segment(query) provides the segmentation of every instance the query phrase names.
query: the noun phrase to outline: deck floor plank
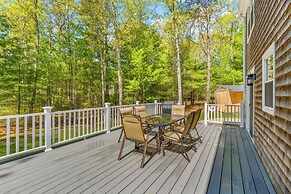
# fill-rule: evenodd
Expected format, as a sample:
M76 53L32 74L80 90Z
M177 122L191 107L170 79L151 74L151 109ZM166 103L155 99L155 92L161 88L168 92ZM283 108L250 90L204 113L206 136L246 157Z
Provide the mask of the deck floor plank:
M225 133L225 141L223 151L223 158L221 162L222 154L222 150L218 149L215 161L209 183L207 193L231 193L235 194L248 193L262 193L275 193L274 188L271 183L253 145L252 141L247 133L246 129L241 128L237 126L225 125L221 133L222 137ZM219 179L219 172L221 168L221 164L222 162L222 172ZM218 184L222 185L219 190ZM220 138L220 141L223 141L223 138Z
M195 191L195 193L205 193L207 192L208 182L210 179L211 174L212 170L212 168L215 158L219 143L220 136L221 132L221 127L220 127L218 132L213 143L210 151L209 156L204 167L203 173L201 174L197 187Z
M217 129L216 131L212 131L211 134L210 138L205 142L206 144L198 161L193 170L195 173L191 173L191 174L184 188L182 193L187 194L187 193L191 193L195 191L198 184L200 178L203 173L204 167L208 159L212 145L219 131ZM193 189L194 187L194 191Z
M258 164L260 170L262 174L262 175L267 187L270 194L276 194L276 192L272 184L264 167L261 160L260 159L257 151L254 146L251 142L252 141L250 137L246 133L246 131L242 131L242 133L245 133L247 137L246 138L250 143L250 145L256 160Z
M258 194L264 194L269 193L268 189L260 171L259 167L254 155L253 154L251 145L247 138L247 134L242 132L241 135L242 140L244 143L244 145L250 168L256 188L257 188L256 190Z
M214 162L210 180L207 193L212 194L219 194L220 188L221 177L223 162L224 148L225 144L226 132L225 130L222 130L220 135L219 142L217 150L216 155Z
M187 167L188 163L184 157L180 156L175 163L179 163L173 167L175 167L174 169L168 168L167 169L155 182L151 187L150 186L146 192L147 193L168 193L178 178L185 169ZM191 160L195 157L197 153L193 150L191 150L187 152L188 155ZM203 137L206 133L206 130L203 130L206 128L201 128L200 132ZM200 142L196 142L196 145L197 149L201 149L198 147L201 147L201 143Z
M231 136L232 144L231 148L232 156L231 165L232 181L231 179L232 185L232 193L235 194L242 194L244 193L244 189L242 179L241 169L240 164L240 160L238 150L237 139L240 138L236 132L236 130L232 130Z
M226 194L231 194L232 189L231 176L231 162L232 158L231 153L231 131L228 127L226 130L226 137L224 149L223 164L221 177L221 181L220 192Z
M77 173L80 168L81 172L85 171L87 166L90 166L90 163L94 165L96 165L94 163L100 159L104 159L104 153L106 154L107 153L108 157L110 157L110 152L105 152L101 152L96 160L90 159L92 160L86 160L86 159L83 155L83 162L81 161L67 161L67 166L61 167L61 168L57 165L56 165L52 167L51 165L44 168L43 168L35 174L35 173L29 175L33 175L28 178L24 176L19 179L20 178L15 177L14 181L13 181L6 185L6 189L8 189L10 184L10 187L14 187L17 185L18 188L25 189L25 187L31 187L32 186L38 183L48 179L49 179L51 183L52 180L60 181L58 180L64 177L69 180L69 176L66 172L71 169L74 169L74 173ZM88 157L92 157L91 156L88 152L87 155ZM48 176L43 176L43 174L48 174ZM57 171L55 170L55 166L57 166ZM63 174L63 176L58 176L59 174ZM112 147L111 149L111 153L112 151ZM99 163L102 164L102 162ZM118 150L117 148L116 151ZM74 165L69 165L72 164ZM51 172L53 173L48 173Z
M252 176L247 158L246 152L241 138L241 134L239 130L236 130L237 140L238 149L239 153L241 168L243 184L244 189L245 193L254 194L256 193L256 191L254 183Z
M183 190L185 186L195 167L195 166L200 158L201 155L206 145L207 140L208 140L211 135L213 131L213 126L209 126L209 127L207 130L207 134L203 137L201 145L202 145L201 148L198 149L195 155L195 157L192 157L192 159L190 163L188 164L187 169L185 169L174 185L172 187L170 193L176 194L177 193L181 193ZM217 127L216 130L218 130ZM193 190L194 192L194 189Z
M67 161L71 161L71 159L80 159L89 154L86 152L90 151L94 152L95 149L99 149L102 147L106 148L108 144L113 143L112 141L116 138L109 139L109 137L105 137L103 140L100 136L97 136L95 140L92 138L86 140L84 144L77 144L79 143L70 144L70 146L64 146L60 148L55 149L45 154L39 154L35 155L2 165L6 167L1 171L0 175L7 173L12 175L5 178L5 180L0 180L0 186L9 182L14 181L18 178L26 177L28 170L32 176L36 176L41 170L50 166L57 164L61 167L63 165L68 166ZM112 132L112 137L117 136L117 132ZM19 165L14 166L11 164L15 164L16 163ZM26 164L29 163L29 165Z
M166 149L166 155L159 154L155 154L146 164L144 168L139 168L142 156L141 152L143 148L138 152L132 151L134 147L133 142L126 142L124 150L124 154L131 152L119 161L117 159L119 152L120 146L117 142L120 132L119 130L104 134L57 148L52 151L45 153L41 153L25 158L0 165L0 193L95 193L99 194L104 193L183 193L205 193L208 187L208 194L214 176L218 182L216 185L225 185L231 188L234 193L237 191L248 193L257 193L258 184L264 183L264 191L272 193L272 186L268 179L254 146L250 144L250 140L245 131L241 131L230 128L226 131L221 129L221 125L203 125L199 124L198 127L199 132L202 136L202 143L197 142L197 152L190 150L187 152L192 162L187 162L185 158L181 155L179 146L174 146ZM221 183L222 179L221 173L223 170L228 173L231 172L230 180L230 184L225 182ZM150 145L149 153L155 152L155 145ZM242 183L244 190L233 190ZM219 166L221 170L214 170ZM146 159L151 158L148 155Z

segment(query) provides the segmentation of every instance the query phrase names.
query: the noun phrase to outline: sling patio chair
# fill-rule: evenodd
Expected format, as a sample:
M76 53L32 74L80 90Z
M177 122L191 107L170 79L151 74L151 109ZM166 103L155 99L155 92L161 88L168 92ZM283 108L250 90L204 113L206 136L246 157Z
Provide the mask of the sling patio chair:
M124 108L119 108L120 117L121 119L121 124L122 122L122 118L123 118L125 114L133 114L133 107L126 107ZM122 135L124 131L123 127L122 127L120 135L118 140L118 144L120 142Z
M185 105L172 105L172 113L170 114L175 115L185 115Z
M171 114L174 115L185 115L185 105L172 105L172 109ZM183 124L184 122L184 121L183 119L180 123L179 121L179 124Z
M194 112L192 126L191 124L190 130L191 128L189 135L191 132L191 131L195 129L196 132L198 137L197 138L201 144L202 142L202 136L199 135L197 128L197 124L199 120L201 113L201 111L203 110L199 109L198 110Z
M144 146L143 154L140 167L143 168L144 166L145 157L147 152L147 148L150 141L154 139L156 139L157 152L159 152L159 140L157 135L155 132L147 133L146 135L142 125L141 118L139 115L127 114L122 118L122 123L125 135L124 135L118 158L118 160L121 160L122 152L124 147L125 141L126 140L132 141L133 142L137 144L143 144ZM149 137L153 136L152 137L152 138Z
M184 146L183 141L187 139L186 138L188 135L190 138L191 144L191 148L193 148L195 152L197 149L192 139L189 135L189 132L191 128L192 122L194 117L193 116L194 113L193 112L188 115L187 115L184 127L182 128L174 129L176 128L175 126L171 126L163 135L164 139L168 139L171 143L175 142L181 144L183 153L182 154L189 163L190 161L190 159L188 155Z
M146 106L137 106L133 107L135 108L135 114L138 115L142 118L148 116L146 110Z

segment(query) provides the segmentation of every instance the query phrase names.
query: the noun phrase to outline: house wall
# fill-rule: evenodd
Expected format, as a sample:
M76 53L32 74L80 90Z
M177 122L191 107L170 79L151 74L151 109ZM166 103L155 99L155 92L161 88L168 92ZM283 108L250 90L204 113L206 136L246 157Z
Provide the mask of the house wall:
M246 73L254 67L257 78L254 84L254 99L255 103L254 114L254 128L256 136L255 140L255 144L262 160L274 185L279 193L291 193L291 105L291 5L290 0L254 0L254 6L255 18L254 27L251 35L246 47ZM275 115L273 116L267 113L262 110L262 57L265 52L275 41Z

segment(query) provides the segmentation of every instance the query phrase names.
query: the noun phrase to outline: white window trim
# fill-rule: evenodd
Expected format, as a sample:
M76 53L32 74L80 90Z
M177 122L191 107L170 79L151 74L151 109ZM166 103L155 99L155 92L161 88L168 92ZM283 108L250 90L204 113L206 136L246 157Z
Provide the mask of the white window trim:
M247 33L248 33L249 23L250 21L251 13L250 15L251 11L251 7L253 10L253 25L251 27L250 32L251 33L247 34L247 41L248 44L253 31L255 23L255 15L254 4L254 0L250 0L251 2L248 10L247 17Z
M276 114L275 113L275 43L273 43L264 54L262 57L262 107L263 111L268 113L272 115ZM271 55L273 55L274 64L273 69L273 104L273 108L272 108L265 106L265 83L267 83L271 81L266 81L266 72L265 59L269 59L267 58Z

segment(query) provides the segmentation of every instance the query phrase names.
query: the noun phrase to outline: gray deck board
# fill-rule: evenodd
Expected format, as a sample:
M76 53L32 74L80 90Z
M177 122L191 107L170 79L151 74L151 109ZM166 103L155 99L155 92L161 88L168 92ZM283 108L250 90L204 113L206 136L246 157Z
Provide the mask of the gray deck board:
M205 130L207 130L207 134L203 137L201 146L197 151L194 158L193 156L192 159L190 163L188 164L187 169L185 169L179 178L176 182L172 187L170 193L174 193L173 194L177 193L181 193L186 185L189 178L193 172L195 167L207 143L206 143L213 132L213 126L208 126L210 127ZM216 130L219 130L219 128L216 128ZM194 192L194 189L193 190Z
M250 144L250 146L251 148L258 165L261 173L265 182L267 187L270 194L275 194L276 192L271 182L263 165L261 160L260 159L258 154L253 144ZM249 135L248 137L247 135L246 139L250 142L252 141Z
M212 132L210 137L206 143L206 145L193 171L194 173L191 174L183 190L183 193L185 194L194 192L196 189L201 176L203 173L206 162L209 161L209 156L211 149L213 146L213 144L217 137L217 135L220 131L217 130ZM208 180L204 182L205 184L206 186L208 182ZM195 186L195 190L193 190L194 184ZM202 181L201 184L203 184Z
M231 183L232 181L232 193L235 194L243 194L244 192L243 184L242 179L241 169L240 164L240 160L238 150L237 139L237 135L235 130L233 130L231 134L232 144L231 150L232 154L232 161L231 159L232 165L231 163L232 178Z
M240 132L238 129L236 132L237 137L237 141L239 153L239 155L241 163L241 167L243 184L245 193L254 194L256 193L256 191L254 183L250 169L249 164L247 160L247 156L245 151L241 137Z
M55 150L45 153L41 153L25 158L0 165L0 193L96 193L100 194L107 193L183 193L205 193L211 176L212 168L218 156L216 152L223 155L223 144L221 147L221 125L210 125L206 126L199 124L198 128L199 132L202 136L202 143L197 142L197 153L192 150L187 151L192 162L187 162L185 158L179 153L181 147L174 145L166 150L166 155L154 154L151 159L149 155L145 159L149 161L142 170L140 167L142 147L139 152L133 151L134 145L132 142L126 142L123 154L130 153L119 161L117 159L119 152L120 146L117 142L120 132L119 130L115 131L54 149ZM234 147L229 146L229 154L240 157L240 159L233 161L228 164L234 168L229 168L234 174L239 175L240 170L242 177L236 176L231 177L232 182L237 182L232 187L243 183L244 191L255 191L255 186L260 182L252 180L253 169L250 165L246 165L236 168L237 164L248 160L248 157L258 160L254 147L244 145L246 141L249 141L247 136L243 135L239 139L240 133L229 130L226 136L228 138L236 136L238 140L234 142ZM153 142L149 149L149 153L153 154L155 146ZM258 172L263 168L259 162L256 166ZM266 178L260 178L263 182ZM222 136L226 139L223 131ZM264 184L266 189L268 184Z
M265 194L268 193L268 189L260 171L259 167L254 155L253 154L251 145L248 140L247 138L247 134L245 133L241 133L242 141L245 142L244 145L249 164L252 174L255 185L257 189L256 188L257 193Z
M173 163L163 172L161 176L160 175L153 184L153 185L149 187L146 191L146 193L158 193L156 192L163 193L168 193L181 174L191 162L189 164L181 154L175 161L175 163ZM189 152L188 150L188 155L191 160L193 160L193 157L197 157L197 152L190 150ZM202 132L200 129L201 134L206 135L207 131L202 129ZM196 147L197 145L197 149L199 149L199 147L204 147L199 143L197 141Z
M218 148L220 135L221 133L221 128L220 131L218 131L214 141L213 143L210 151L209 156L205 164L203 173L201 175L198 184L196 188L195 193L206 193L207 191L208 183L210 179L211 174L214 161L216 153Z
M213 166L212 174L209 183L208 189L207 193L231 193L235 194L248 193L275 193L275 191L264 168L260 159L246 130L237 126L225 125L222 131L222 135L220 139L223 143L223 136L225 133L225 141L223 151L218 151L216 154L215 164ZM219 173L222 165L222 174ZM218 184L220 184L220 189L218 185Z
M188 165L188 161L187 161L183 158L181 158L180 162L171 173L165 180L161 180L161 177L159 180L156 184L162 183L161 184L163 185L160 187L150 187L147 191L147 193L169 193L181 175L185 170ZM198 153L193 151L189 152L188 153L189 157L191 160L190 164L191 163L193 163L194 157L198 157ZM201 128L200 127L199 133L204 136L206 136L207 132L208 134L210 130L204 130L207 128L205 127ZM199 143L201 142L197 142L196 146L198 151L201 147L203 147L204 146Z
M101 147L113 142L111 138L111 142L106 136L103 140L99 135L95 140L89 138L84 145L80 146L73 144L59 148L53 150L44 154L39 154L35 155L13 162L4 165L6 168L2 170L0 174L4 174L7 173L7 169L11 168L11 165L14 164L13 169L14 172L17 172L17 176L15 177L13 171L11 175L4 180L0 180L0 186L5 183L6 184L11 181L15 181L16 178L26 177L28 170L32 176L36 176L43 168L47 168L56 164L61 167L63 165L68 166L68 160L82 158L83 156L88 150L94 152L93 147L97 148L101 148ZM29 165L25 164L29 161ZM19 165L15 165L16 162ZM11 173L11 171L8 172ZM115 133L117 132L112 132Z
M231 140L231 131L228 127L226 130L226 137L224 149L223 166L221 178L221 183L220 192L226 194L231 194L232 187L231 178Z

